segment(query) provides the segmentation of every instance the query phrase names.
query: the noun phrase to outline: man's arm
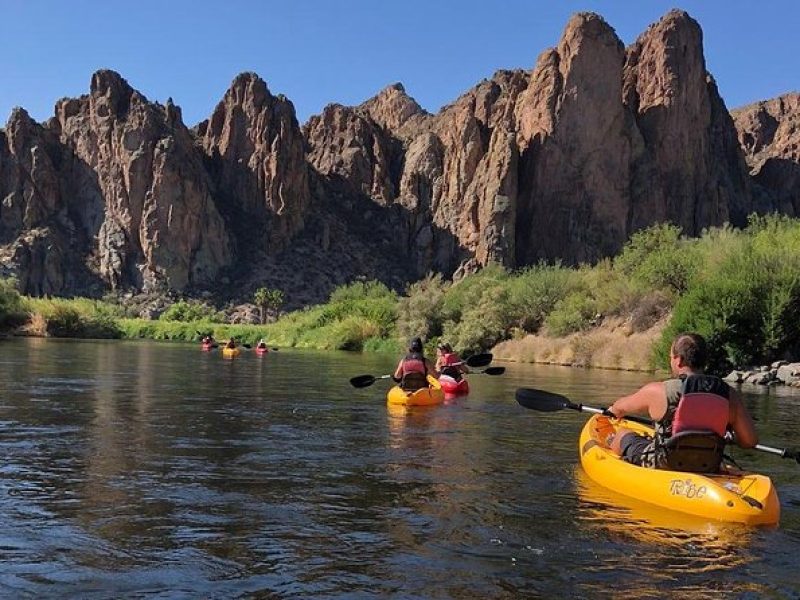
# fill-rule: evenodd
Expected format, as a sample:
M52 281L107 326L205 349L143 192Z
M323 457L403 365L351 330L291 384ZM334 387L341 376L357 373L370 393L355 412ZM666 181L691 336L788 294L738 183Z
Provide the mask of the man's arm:
M654 419L660 419L663 415L666 408L666 400L664 386L663 382L652 382L644 386L634 393L619 399L608 409L618 418L631 414L647 414Z
M740 396L735 390L731 389L729 395L729 420L734 432L737 445L744 448L750 448L755 446L758 442L758 435L753 421L742 401Z

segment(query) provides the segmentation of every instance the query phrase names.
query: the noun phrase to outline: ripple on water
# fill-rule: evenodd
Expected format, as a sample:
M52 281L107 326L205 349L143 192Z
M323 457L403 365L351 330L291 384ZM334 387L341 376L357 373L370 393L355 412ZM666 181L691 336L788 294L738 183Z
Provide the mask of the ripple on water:
M385 388L351 389L346 379L362 372L382 373L393 367L394 357L326 353L280 352L263 361L247 354L232 363L179 344L34 342L23 340L0 344L0 449L5 457L0 469L0 593L7 596L132 597L345 597L459 598L719 596L796 595L796 573L800 567L800 478L796 464L745 453L744 462L775 476L782 497L783 521L779 530L746 530L716 526L679 527L675 519L659 523L644 520L619 503L587 494L577 469L577 438L583 417L569 412L547 415L521 409L512 398L516 386L530 384L601 404L640 385L647 375L509 365L506 377L474 378L470 397L442 407L398 411L385 407ZM791 396L749 398L768 444L788 441L796 428Z

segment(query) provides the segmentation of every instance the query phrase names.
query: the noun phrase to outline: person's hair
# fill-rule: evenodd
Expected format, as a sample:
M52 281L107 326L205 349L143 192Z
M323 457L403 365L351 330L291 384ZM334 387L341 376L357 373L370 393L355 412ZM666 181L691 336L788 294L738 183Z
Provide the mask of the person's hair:
M707 349L706 342L702 336L696 333L680 333L674 340L672 344L671 351L672 355L681 358L684 365L694 369L701 369L706 366L707 358Z
M409 345L409 350L412 352L418 353L422 352L423 346L421 338L417 337L411 339Z
M448 353L452 352L452 348L450 344L445 342L438 344L438 348L442 351L446 353Z

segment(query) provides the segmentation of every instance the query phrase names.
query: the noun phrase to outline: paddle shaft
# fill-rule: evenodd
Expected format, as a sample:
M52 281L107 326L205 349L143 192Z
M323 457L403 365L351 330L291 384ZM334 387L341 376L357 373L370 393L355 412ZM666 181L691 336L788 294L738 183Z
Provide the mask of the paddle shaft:
M568 408L573 408L573 405L578 411L603 415L612 418L616 418L614 414L607 409L602 409L594 407L582 405L583 404L574 404ZM650 426L654 423L652 420L641 417L633 416L624 416L619 418L621 420L626 420L637 423Z

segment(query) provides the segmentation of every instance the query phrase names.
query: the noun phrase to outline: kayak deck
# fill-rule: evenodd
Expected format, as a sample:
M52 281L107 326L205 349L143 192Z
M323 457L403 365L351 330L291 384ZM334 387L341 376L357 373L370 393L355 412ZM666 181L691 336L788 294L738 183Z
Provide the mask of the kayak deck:
M459 380L457 380L447 375L441 375L439 378L439 382L443 391L444 391L446 397L453 397L461 395L465 395L469 393L469 387L467 379L463 377Z
M240 349L239 348L235 348L231 349L231 348L226 347L222 349L222 353L223 357L228 358L233 358L237 357L240 353Z
M579 450L581 463L587 475L600 485L629 497L671 510L715 520L753 525L777 524L780 517L780 506L777 493L770 479L766 476L729 469L718 475L701 474L640 467L626 462L607 448L606 443L608 437L619 425L641 434L653 435L653 430L643 425L624 420L612 421L601 415L593 415L585 425L580 437Z
M387 394L387 403L396 405L415 406L423 406L439 404L444 401L444 393L437 379L428 374L427 379L429 386L412 392L407 392L399 386L395 386L390 389Z

